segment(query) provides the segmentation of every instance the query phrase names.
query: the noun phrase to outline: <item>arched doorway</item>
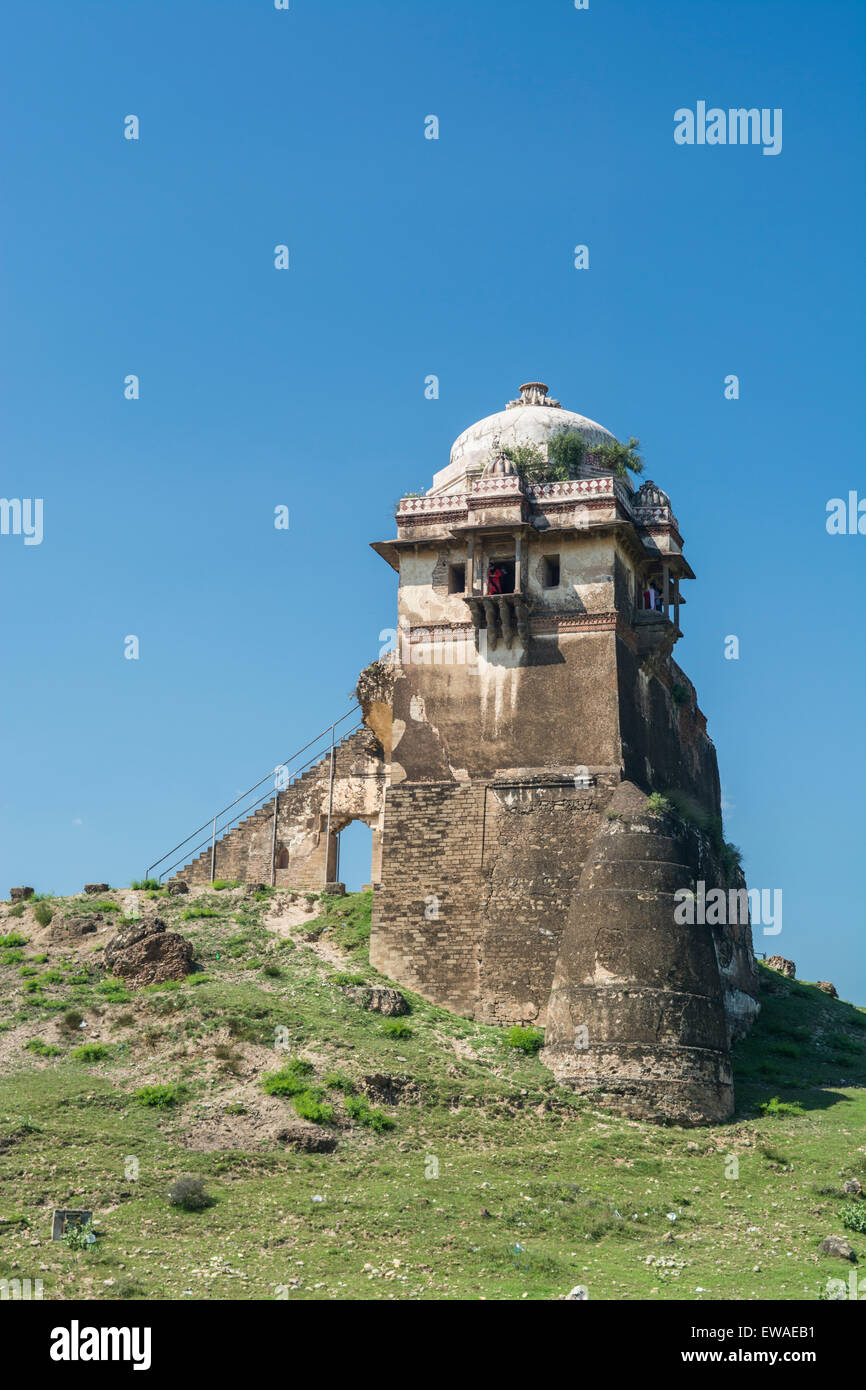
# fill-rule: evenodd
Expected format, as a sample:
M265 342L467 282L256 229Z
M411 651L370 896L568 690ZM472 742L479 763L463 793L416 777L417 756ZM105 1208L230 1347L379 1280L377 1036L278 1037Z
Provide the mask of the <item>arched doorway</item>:
M359 892L362 886L371 882L372 839L372 829L364 820L352 820L338 834L338 879L345 884L348 892Z

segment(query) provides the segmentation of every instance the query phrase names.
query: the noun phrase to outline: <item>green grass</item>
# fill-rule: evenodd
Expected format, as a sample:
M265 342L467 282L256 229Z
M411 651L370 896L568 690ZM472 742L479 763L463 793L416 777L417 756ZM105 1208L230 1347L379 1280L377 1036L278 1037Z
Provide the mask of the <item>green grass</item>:
M71 1057L75 1060L87 1064L92 1064L103 1061L110 1060L114 1055L113 1050L110 1046L99 1043L86 1043L72 1050Z
M156 1084L142 1087L135 1092L135 1098L143 1107L162 1109L177 1105L185 1099L186 1088L178 1085L160 1085Z
M366 1100L360 1097L349 1095L345 1098L345 1108L350 1117L362 1125L380 1133L394 1128L395 1120L389 1116L382 1109L370 1107Z
M400 1018L386 1018L380 1026L382 1031L387 1037L402 1040L411 1038L413 1035L413 1030L410 1025Z
M534 1055L542 1048L544 1041L544 1035L541 1029L534 1027L517 1025L506 1030L504 1036L507 1045L529 1055Z
M325 942L343 937L344 969L315 955L305 921L293 933L294 948L279 952L280 976L249 972L249 960L267 961L278 940L262 926L271 904L214 892L202 898L213 916L183 920L182 900L164 898L159 913L191 940L204 973L118 1001L94 954L51 947L41 975L22 979L0 951L0 1028L7 1051L0 1081L0 1185L4 1193L6 1268L38 1257L47 1299L273 1300L280 1285L296 1300L552 1300L581 1282L594 1300L816 1300L840 1266L817 1251L825 1235L844 1232L863 1262L866 1236L855 1224L866 1202L843 1194L846 1179L866 1180L866 1061L863 1013L806 984L761 971L783 994L765 995L758 1025L733 1054L738 1111L731 1123L690 1130L621 1120L559 1086L533 1051L507 1045L507 1030L452 1015L403 989L412 1008L410 1035L390 1038L379 1015L358 1008L339 986L344 975L387 985L368 964L370 894L317 903ZM97 1245L77 1254L49 1241L53 1205L92 1206ZM337 1146L332 1153L299 1153L273 1137L295 1115L328 1126ZM187 1173L200 1176L217 1203L203 1214L172 1208L166 1194ZM83 1021L113 1041L110 1067L76 1061ZM221 1123L228 1127L221 1146L197 1147L199 1127L210 1136ZM137 1160L138 1177L124 1174L129 1156ZM21 983L36 983L37 995L23 996Z
M31 1039L26 1045L28 1050L41 1057L54 1057L62 1055L63 1049L56 1045L47 1043L40 1039Z
M306 1091L314 1069L312 1064L294 1058L278 1071L265 1074L262 1080L262 1088L267 1095L294 1096Z
M314 1089L305 1089L293 1097L293 1106L298 1116L320 1125L329 1125L333 1123L335 1116L334 1106L322 1100L321 1093Z

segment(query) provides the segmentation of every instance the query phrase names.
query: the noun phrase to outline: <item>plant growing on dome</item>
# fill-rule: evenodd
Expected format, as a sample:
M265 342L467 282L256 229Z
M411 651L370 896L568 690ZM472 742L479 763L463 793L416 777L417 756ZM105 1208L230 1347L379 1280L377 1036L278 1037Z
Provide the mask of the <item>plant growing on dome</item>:
M577 478L587 450L587 444L582 435L573 430L563 429L551 435L548 444L548 477L545 481L564 481Z
M506 447L497 447L494 453L501 453L513 463L518 474L523 481L529 483L547 481L546 473L548 462L542 449L539 445L531 443Z
M638 475L643 469L643 461L638 452L640 445L639 439L631 437L627 445L616 440L610 443L601 443L592 447L593 461L603 468L612 470L617 477L625 478L629 469Z
M547 452L540 444L528 443L499 449L514 465L521 479L528 484L565 481L577 478L586 452L586 442L580 434L574 430L562 429L551 435L547 444Z

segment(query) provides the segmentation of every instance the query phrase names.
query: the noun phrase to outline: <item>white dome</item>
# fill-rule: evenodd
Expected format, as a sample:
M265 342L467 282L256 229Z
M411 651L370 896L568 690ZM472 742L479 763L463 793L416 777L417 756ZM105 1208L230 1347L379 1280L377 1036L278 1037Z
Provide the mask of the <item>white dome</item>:
M532 382L521 386L521 396L507 405L505 409L476 422L458 436L452 447L449 466L435 474L430 494L464 491L467 474L475 475L482 470L497 451L527 444L546 445L551 434L567 429L579 432L589 444L615 441L614 436L602 425L575 412L565 409L546 395L547 388L544 383Z

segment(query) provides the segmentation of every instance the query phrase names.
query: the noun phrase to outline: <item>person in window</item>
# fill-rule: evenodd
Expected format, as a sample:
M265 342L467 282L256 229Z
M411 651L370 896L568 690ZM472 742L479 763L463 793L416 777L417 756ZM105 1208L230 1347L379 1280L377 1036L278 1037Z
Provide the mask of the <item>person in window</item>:
M499 565L494 562L488 569L488 594L502 594L502 583L504 576L504 572Z

